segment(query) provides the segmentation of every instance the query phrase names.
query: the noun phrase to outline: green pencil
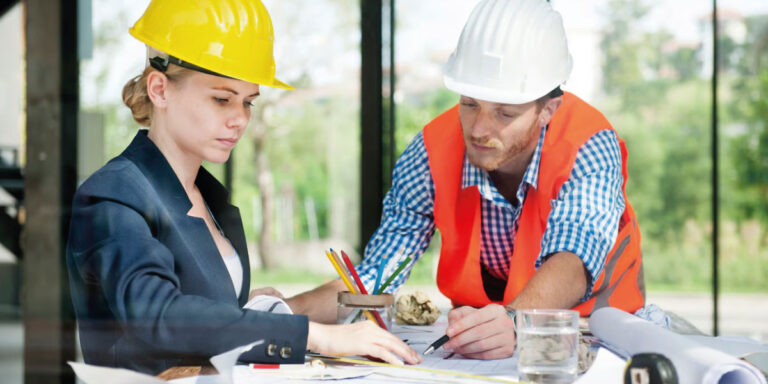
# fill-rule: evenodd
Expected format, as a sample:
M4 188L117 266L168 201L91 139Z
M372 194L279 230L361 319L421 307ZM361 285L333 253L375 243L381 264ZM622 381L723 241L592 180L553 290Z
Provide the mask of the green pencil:
M408 256L404 261L400 263L398 267L396 269L385 282L381 285L376 293L376 294L380 294L384 292L385 288L387 288L392 282L396 277L405 267L410 261L412 256Z

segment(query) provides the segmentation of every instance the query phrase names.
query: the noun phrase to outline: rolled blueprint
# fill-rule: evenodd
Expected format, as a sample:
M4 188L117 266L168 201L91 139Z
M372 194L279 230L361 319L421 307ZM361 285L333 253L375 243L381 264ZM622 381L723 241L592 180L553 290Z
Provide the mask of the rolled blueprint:
M652 352L662 354L671 360L676 369L680 384L716 384L766 384L766 379L756 368L741 360L727 354L703 345L686 336L675 333L615 308L605 307L596 311L591 315L589 327L592 333L610 345L616 347L619 351L632 355L645 352Z

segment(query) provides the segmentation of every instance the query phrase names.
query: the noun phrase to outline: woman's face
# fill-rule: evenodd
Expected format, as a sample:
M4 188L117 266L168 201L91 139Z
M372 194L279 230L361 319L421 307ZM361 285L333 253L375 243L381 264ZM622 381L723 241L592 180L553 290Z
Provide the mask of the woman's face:
M224 163L229 157L232 149L244 133L250 118L252 102L259 94L259 85L237 80L192 71L189 75L178 81L171 82L167 89L167 108L165 112L165 128L169 137L176 145L181 152L198 160L216 163Z

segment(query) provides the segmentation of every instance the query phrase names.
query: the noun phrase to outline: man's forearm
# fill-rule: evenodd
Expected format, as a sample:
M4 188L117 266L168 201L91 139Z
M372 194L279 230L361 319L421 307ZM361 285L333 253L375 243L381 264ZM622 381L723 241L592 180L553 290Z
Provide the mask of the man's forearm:
M329 324L336 323L337 317L337 293L347 289L339 278L328 283L322 285L310 291L299 294L286 300L294 313L308 315L310 321Z
M581 259L575 254L568 252L560 252L552 255L542 264L521 292L508 306L515 309L534 308L570 308L577 305L586 292L587 284L587 272Z

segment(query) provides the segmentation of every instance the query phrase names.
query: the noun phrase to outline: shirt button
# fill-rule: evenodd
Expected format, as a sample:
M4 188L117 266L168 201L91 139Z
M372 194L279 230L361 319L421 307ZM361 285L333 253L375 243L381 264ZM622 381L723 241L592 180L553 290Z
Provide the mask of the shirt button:
M277 351L277 345L275 344L269 344L266 349L266 354L271 357L275 356Z
M285 346L280 349L280 355L283 359L287 359L290 358L292 350L292 348L287 346Z

